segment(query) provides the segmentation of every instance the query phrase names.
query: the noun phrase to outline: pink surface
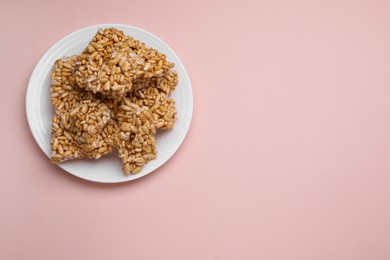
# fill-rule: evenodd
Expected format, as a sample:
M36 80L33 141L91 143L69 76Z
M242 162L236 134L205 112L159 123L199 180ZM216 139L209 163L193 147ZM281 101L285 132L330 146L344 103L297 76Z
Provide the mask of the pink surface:
M56 1L0 2L0 21L2 25L0 48L1 87L4 92L0 107L2 142L0 152L0 259L77 259L198 260L202 259L341 260L390 260L390 6L388 1L190 1L162 1ZM77 179L51 164L36 144L27 125L24 102L28 79L37 61L51 45L67 34L80 28L98 23L121 23L140 27L157 35L169 44L181 58L189 73L193 86L195 104L192 125L184 144L170 161L157 171L137 181L120 185L100 185Z

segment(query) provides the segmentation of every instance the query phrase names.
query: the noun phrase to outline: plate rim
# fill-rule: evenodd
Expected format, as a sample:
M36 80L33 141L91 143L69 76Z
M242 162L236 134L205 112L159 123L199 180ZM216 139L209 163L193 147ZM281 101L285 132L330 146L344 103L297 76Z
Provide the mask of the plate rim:
M66 172L78 178L92 182L99 183L121 183L136 180L149 174L155 171L166 163L179 149L183 143L188 133L191 124L193 113L193 96L192 85L187 71L183 63L179 57L171 48L171 47L157 36L150 32L138 27L130 25L114 23L105 23L99 24L92 25L78 29L66 35L57 41L49 48L48 48L35 65L28 82L25 97L25 107L27 120L31 134L42 152L50 159L50 154L46 153L43 143L39 140L37 131L33 131L32 114L35 110L29 110L32 100L29 101L29 97L31 97L34 83L39 70L44 62L52 52L60 46L62 42L74 35L93 29L115 27L121 30L124 28L137 31L143 34L153 38L161 43L169 50L176 60L176 64L182 68L184 79L188 86L189 112L186 118L188 122L184 127L181 133L182 137L177 144L172 153L167 156L165 161L164 161L156 168L148 172L142 174L142 172L134 175L129 175L133 178L126 178L119 180L107 181L91 179L75 174L61 166L61 164L55 164L60 168Z

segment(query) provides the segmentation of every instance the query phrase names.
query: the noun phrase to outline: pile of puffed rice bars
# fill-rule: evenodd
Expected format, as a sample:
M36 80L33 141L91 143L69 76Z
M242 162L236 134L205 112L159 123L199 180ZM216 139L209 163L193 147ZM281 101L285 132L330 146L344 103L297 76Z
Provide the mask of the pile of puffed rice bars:
M80 55L76 55L56 60L51 75L51 101L54 108L54 114L52 121L51 149L52 147L51 161L56 163L72 159L91 158L96 159L116 149L123 164L123 171L126 175L138 173L144 165L157 156L155 135L158 130L172 129L177 116L174 99L168 97L178 84L178 74L173 70L174 64L166 60L166 55L154 49L114 28L108 28L99 30L85 49Z

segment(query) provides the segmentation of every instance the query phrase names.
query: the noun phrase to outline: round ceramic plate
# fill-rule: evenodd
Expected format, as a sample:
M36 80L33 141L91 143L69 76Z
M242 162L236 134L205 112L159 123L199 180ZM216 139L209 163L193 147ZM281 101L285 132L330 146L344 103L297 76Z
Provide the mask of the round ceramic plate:
M176 89L171 96L175 99L178 118L173 129L166 131L160 131L156 137L158 154L156 159L149 162L138 174L127 176L123 175L121 161L117 156L116 151L104 156L98 160L91 159L73 160L57 164L64 170L78 177L95 182L114 183L129 181L145 176L158 168L168 160L177 150L183 141L188 131L192 117L193 101L191 86L187 73L182 63L176 54L161 40L152 34L141 29L127 25L113 24L101 24L82 29L70 34L59 41L46 52L37 64L30 78L27 90L26 99L26 110L28 122L32 133L39 146L46 155L50 157L51 149L50 145L51 127L51 118L53 114L53 109L50 100L50 74L55 60L62 57L81 53L96 33L99 28L113 27L122 30L125 34L133 37L145 43L149 46L158 50L167 55L168 60L175 63L175 69L178 73L179 77L179 83Z

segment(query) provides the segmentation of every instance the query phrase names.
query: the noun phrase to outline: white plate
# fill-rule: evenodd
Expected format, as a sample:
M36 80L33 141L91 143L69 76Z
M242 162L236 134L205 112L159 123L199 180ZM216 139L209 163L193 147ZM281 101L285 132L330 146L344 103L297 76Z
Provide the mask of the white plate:
M51 149L50 145L51 127L51 119L53 112L50 100L50 73L55 60L62 57L81 53L95 34L99 28L113 27L122 30L127 35L129 35L166 54L168 60L175 63L175 68L178 72L179 78L179 84L172 95L176 102L176 107L178 115L178 119L173 129L158 133L156 138L158 155L156 159L144 166L140 173L134 175L126 176L122 173L121 162L114 150L114 152L105 156L98 160L88 159L68 161L57 165L66 171L78 177L95 182L114 183L129 181L145 176L159 167L167 161L176 151L183 141L188 131L192 117L193 101L191 86L187 73L182 63L176 54L161 40L152 34L141 29L127 25L113 24L102 24L84 28L70 34L59 41L46 52L37 64L30 78L27 90L26 99L26 110L28 122L32 133L39 146L46 155L50 157Z

